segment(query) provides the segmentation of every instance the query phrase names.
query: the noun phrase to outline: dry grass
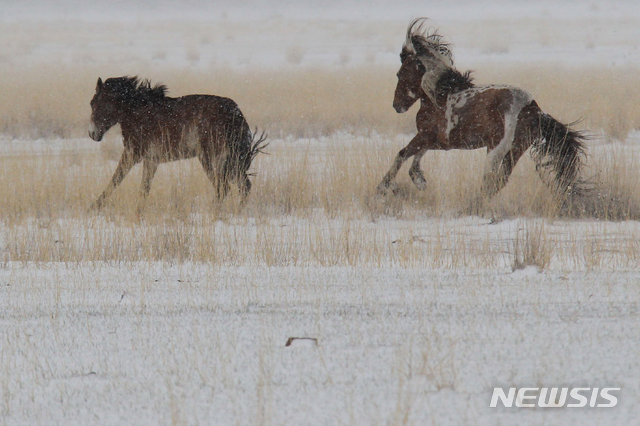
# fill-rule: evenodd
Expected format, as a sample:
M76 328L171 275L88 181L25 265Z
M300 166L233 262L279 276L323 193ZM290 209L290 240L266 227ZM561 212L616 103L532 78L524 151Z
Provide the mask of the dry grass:
M395 69L372 66L352 69L292 69L284 71L262 71L258 73L217 68L205 71L158 70L152 67L135 68L139 75L168 85L171 97L192 93L209 93L230 97L238 102L251 125L263 128L272 136L314 137L344 131L354 134L369 134L393 135L415 131L414 111L399 116L391 106L396 80ZM640 127L640 98L631 96L640 85L640 72L636 69L552 69L538 66L525 68L517 67L495 70L485 66L477 72L477 83L506 83L518 85L530 91L543 109L562 121L584 120L579 126L614 139L624 140L629 131ZM4 93L0 107L0 132L15 138L45 138L78 137L86 135L90 111L89 104L98 76L107 77L127 74L119 66L73 69L57 65L30 69L0 67L0 92Z
M523 269L528 266L535 266L540 272L549 266L553 254L553 250L543 226L539 225L534 225L524 229L518 229L514 238L511 252L512 258L511 266L513 271Z
M637 261L640 252L635 235L611 234L601 228L589 233L588 250L575 240L586 241L579 228L567 227L568 235L550 237L540 220L557 220L560 214L553 196L540 180L529 159L524 157L504 191L487 205L484 217L496 221L518 217L526 220L514 230L508 227L458 229L456 223L466 212L477 191L484 159L483 151L429 153L422 162L429 188L422 192L414 188L403 168L399 177L399 195L380 197L374 192L393 155L407 139L345 137L316 140L276 140L269 148L270 154L257 157L252 194L243 208L235 192L221 204L213 202L213 190L196 160L161 165L144 212L139 218L135 211L142 171L138 165L114 194L101 214L87 213L87 209L113 173L118 146L113 140L101 150L41 155L15 155L2 158L0 202L0 261L41 262L103 262L121 264L143 261L204 262L220 265L317 266L353 265L417 267L470 267L481 268L520 267L532 264L542 269L554 260L584 267L600 268L613 263L626 267ZM603 144L593 149L598 158L590 168L597 171L599 192L591 200L599 219L639 219L640 192L637 162L624 150ZM574 217L585 217L577 209ZM603 193L618 195L604 198Z

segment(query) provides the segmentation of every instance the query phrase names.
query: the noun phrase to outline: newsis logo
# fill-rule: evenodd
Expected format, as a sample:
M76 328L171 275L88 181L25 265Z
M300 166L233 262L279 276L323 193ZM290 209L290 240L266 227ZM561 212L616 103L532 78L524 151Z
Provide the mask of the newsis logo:
M611 393L619 391L622 388L560 388L554 387L550 388L524 387L522 388L510 387L507 392L502 388L494 388L491 400L490 407L494 408L498 406L498 401L500 401L503 407L510 408L514 406L520 408L532 408L536 407L547 408L558 408L562 407L573 408L591 407L598 408L611 408L616 406L618 402L618 398Z

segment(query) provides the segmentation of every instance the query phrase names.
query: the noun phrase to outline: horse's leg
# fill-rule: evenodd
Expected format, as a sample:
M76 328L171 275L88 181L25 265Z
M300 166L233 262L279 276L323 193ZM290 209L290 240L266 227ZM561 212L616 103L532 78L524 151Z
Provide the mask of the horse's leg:
M514 143L514 145L501 159L497 159L494 163L488 164L483 177L482 196L486 199L491 198L505 187L511 174L517 163L528 147L528 144L522 143Z
M426 145L425 135L418 133L409 143L406 147L399 151L391 167L377 188L378 193L385 194L390 186L391 182L396 176L403 163L410 157L415 155L422 150L426 151L425 147Z
M498 175L496 192L500 191L508 182L510 176L517 163L528 147L528 145L518 145L520 146L513 147L510 151L504 158L500 167Z
M240 192L242 199L243 204L246 200L250 192L252 185L250 180L246 173L242 173L244 174L238 178L238 188Z
M222 173L220 173L219 178L216 182L216 194L218 201L222 201L226 196L230 188L229 181L231 177L229 170L229 158L227 157L224 161L222 167Z
M230 186L226 178L221 178L223 179L218 179L216 187L216 196L218 201L222 201L226 196L229 190Z
M91 205L90 210L100 210L104 204L105 199L108 197L123 180L135 164L134 156L132 152L125 150L123 153L119 163L112 177L111 181L103 192L95 202Z
M503 156L499 158L498 157L488 158L482 180L481 197L486 200L491 198L496 195L499 190L506 185L506 180L504 176L504 172L505 168L504 165L507 161L507 157L510 155L510 151Z
M222 200L229 188L226 176L224 176L224 167L220 168L219 161L216 159L217 166L214 166L213 160L209 152L204 152L198 157L207 176L214 187L217 200ZM223 173L219 173L221 169Z
M423 150L414 155L414 158L411 166L409 170L409 175L416 187L420 190L424 190L426 187L426 181L423 173L420 167L420 163L421 159L427 151L427 149L423 149Z
M151 188L151 183L158 168L159 163L157 159L153 158L148 158L144 160L143 167L143 173L139 200L137 210L139 215L142 212Z
M530 131L531 125L524 121L519 121L513 133L506 132L505 137L498 146L488 153L483 180L482 192L483 196L490 198L499 192L507 183L510 176L518 161L531 144L531 140Z
M482 212L485 206L486 201L495 195L506 186L508 180L520 158L524 154L530 145L524 143L513 147L502 159L498 164L496 172L491 171L483 176L483 182L481 194L476 197L472 202L469 207L468 213L473 214L478 214Z
M218 196L220 200L225 197L229 189L229 182L234 181L237 186L241 198L241 202L244 203L248 196L252 186L246 171L243 171L239 163L238 159L228 155L224 162L222 174L223 178L219 185L220 187Z
M480 193L473 198L468 208L468 213L472 215L480 215L485 209L487 201L491 199L506 183L506 179L502 179L500 175L505 168L501 165L507 162L507 158L510 154L510 150L505 153L499 151L500 145L487 153L487 159L485 164Z

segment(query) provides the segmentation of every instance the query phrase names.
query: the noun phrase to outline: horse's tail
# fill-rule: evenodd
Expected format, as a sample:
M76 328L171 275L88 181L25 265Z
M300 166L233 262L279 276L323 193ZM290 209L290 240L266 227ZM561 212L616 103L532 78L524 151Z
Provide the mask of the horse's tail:
M266 136L264 132L258 136L257 133L257 127L254 135L242 113L235 102L230 99L224 99L227 103L226 110L229 114L225 123L225 129L228 152L228 156L225 162L224 169L224 174L226 178L235 179L242 179L249 169L254 158L260 153L264 152Z
M266 141L267 137L266 133L263 130L258 136L258 131L257 126L253 134L249 131L246 133L248 150L244 154L240 159L242 169L246 172L250 169L251 164L254 159L258 154L265 153L264 149L269 145Z
M548 114L540 112L539 117L539 131L538 136L533 142L531 149L531 155L537 164L536 169L542 175L544 171L551 170L555 176L552 188L563 195L575 193L580 189L579 171L582 165L582 158L585 154L585 143L589 138L582 132L570 128L578 122L566 124L561 123Z
M263 153L266 146L266 136L264 132L258 135L257 127L255 133L252 133L248 125L245 121L241 126L230 133L229 138L230 142L229 147L229 156L227 159L225 169L229 178L241 178L249 169L253 160L258 154Z

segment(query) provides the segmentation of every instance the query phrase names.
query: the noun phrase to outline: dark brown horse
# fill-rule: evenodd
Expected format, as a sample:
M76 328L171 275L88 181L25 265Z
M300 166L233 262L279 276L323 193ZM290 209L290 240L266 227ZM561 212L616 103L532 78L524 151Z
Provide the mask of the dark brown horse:
M528 92L515 87L500 85L475 86L469 72L461 73L454 67L450 47L435 30L428 31L424 29L426 18L418 18L409 25L400 57L402 64L399 71L393 106L399 114L405 112L418 100L422 103L416 119L418 133L398 154L392 166L377 188L380 193L387 192L404 161L413 156L413 163L408 173L416 186L422 190L427 185L420 167L420 160L427 150L474 149L487 147L487 159L484 170L481 199L490 198L504 187L519 158L530 148L541 177L555 190L562 194L566 194L574 190L584 151L585 136L542 112L533 98ZM549 182L549 175L555 178Z
M141 81L136 77L108 78L105 82L98 78L95 95L91 101L92 112L89 136L96 141L100 141L109 128L119 123L122 131L124 151L110 183L91 208L100 209L107 198L122 181L135 164L143 161L143 174L139 210L149 193L151 182L160 163L197 157L215 188L218 199L222 199L228 191L230 181L236 181L244 200L252 187L247 173L252 161L264 146L265 136L254 137L241 111L232 99L208 95L191 95L175 98L167 97L165 85L152 86L148 80Z

